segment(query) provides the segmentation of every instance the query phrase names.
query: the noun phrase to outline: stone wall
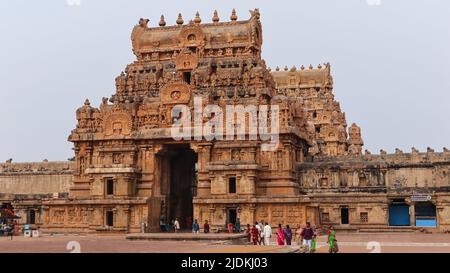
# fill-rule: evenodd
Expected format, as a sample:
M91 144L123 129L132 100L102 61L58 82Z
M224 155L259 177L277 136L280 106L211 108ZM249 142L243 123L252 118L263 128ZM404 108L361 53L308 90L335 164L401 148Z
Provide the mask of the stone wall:
M303 194L307 194L311 199L312 204L319 206L320 216L320 222L324 224L341 225L341 208L348 208L349 225L357 227L368 226L389 226L389 206L395 200L403 200L410 208L410 225L415 226L414 210L416 203L411 197L415 195L430 196L428 202L436 206L436 216L439 229L443 231L450 229L449 217L450 213L449 207L450 193L450 154L447 149L439 153L429 149L424 154L413 148L411 153L404 153L397 149L394 154L388 154L382 150L380 155L373 155L369 153L359 156L320 157L310 158L308 162L297 164L300 187Z
M0 164L0 194L48 194L68 192L73 179L73 175L74 163L68 161L66 162L42 162L38 163L34 162L30 163L6 163Z

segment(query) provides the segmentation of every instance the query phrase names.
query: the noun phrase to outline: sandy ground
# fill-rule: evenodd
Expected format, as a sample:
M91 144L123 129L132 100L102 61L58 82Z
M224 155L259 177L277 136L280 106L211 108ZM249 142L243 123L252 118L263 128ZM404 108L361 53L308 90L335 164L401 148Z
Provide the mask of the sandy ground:
M272 246L234 245L221 241L213 242L191 241L129 241L122 235L108 236L86 235L56 235L52 236L44 234L41 238L28 238L17 236L11 240L6 237L0 237L0 252L5 253L66 253L73 252L94 253L98 252L117 253L194 253L200 252L215 253L287 253L298 249L298 245L286 246L277 246L274 237L272 237ZM415 253L419 252L434 253L450 253L450 234L416 234L337 234L341 254L354 252L361 253ZM323 235L318 241L317 253L326 253L328 249L326 243L326 239Z

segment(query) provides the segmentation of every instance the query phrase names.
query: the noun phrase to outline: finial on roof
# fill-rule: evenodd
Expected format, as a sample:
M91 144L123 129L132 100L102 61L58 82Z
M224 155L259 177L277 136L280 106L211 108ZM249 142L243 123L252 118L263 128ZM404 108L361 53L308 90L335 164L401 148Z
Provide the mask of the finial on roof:
M314 69L313 68L312 64L310 64L309 67L310 70Z
M322 69L322 65L320 63L317 68L320 69Z
M199 24L201 23L201 20L199 12L197 10L196 15L194 21L194 23Z
M177 25L183 25L184 21L180 12L176 21Z
M295 72L297 69L295 65L290 69L291 72Z
M271 69L269 66L267 69L270 73Z
M231 21L236 21L238 18L236 12L236 11L233 7L232 13L230 17Z
M215 10L213 14L212 20L214 23L218 23L220 19L219 18L217 10Z
M304 64L303 66L302 64L300 68L302 69L300 70L302 70L306 69L305 68Z
M89 99L86 99L84 103L84 105L89 106L90 106L90 102Z
M287 64L284 68L284 71L288 71L289 70L287 66Z
M161 15L159 23L159 26L162 27L166 25L166 22L164 16L165 15Z
M277 65L275 70L277 71L280 71L279 65L278 67Z
M139 21L139 25L144 28L145 28L149 27L146 25L148 25L149 19L140 18Z

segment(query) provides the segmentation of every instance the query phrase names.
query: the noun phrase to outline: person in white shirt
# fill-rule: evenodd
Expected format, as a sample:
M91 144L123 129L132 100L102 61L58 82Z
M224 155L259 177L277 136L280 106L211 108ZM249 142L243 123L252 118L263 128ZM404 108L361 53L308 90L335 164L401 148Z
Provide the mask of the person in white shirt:
M271 228L267 222L266 223L264 229L264 244L268 246L269 244L270 246L270 239L272 232Z
M180 225L178 220L176 217L174 224L175 233L176 231L177 233L180 229Z
M258 225L259 228L258 228L260 236L259 239L259 244L262 245L264 244L264 222L262 219Z

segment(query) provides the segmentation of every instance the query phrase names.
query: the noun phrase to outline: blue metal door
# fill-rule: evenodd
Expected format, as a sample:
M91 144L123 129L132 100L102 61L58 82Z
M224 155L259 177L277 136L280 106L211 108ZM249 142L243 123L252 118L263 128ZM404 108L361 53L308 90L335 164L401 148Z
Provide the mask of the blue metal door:
M405 204L391 204L389 207L389 225L392 226L409 226L410 224L409 206Z

